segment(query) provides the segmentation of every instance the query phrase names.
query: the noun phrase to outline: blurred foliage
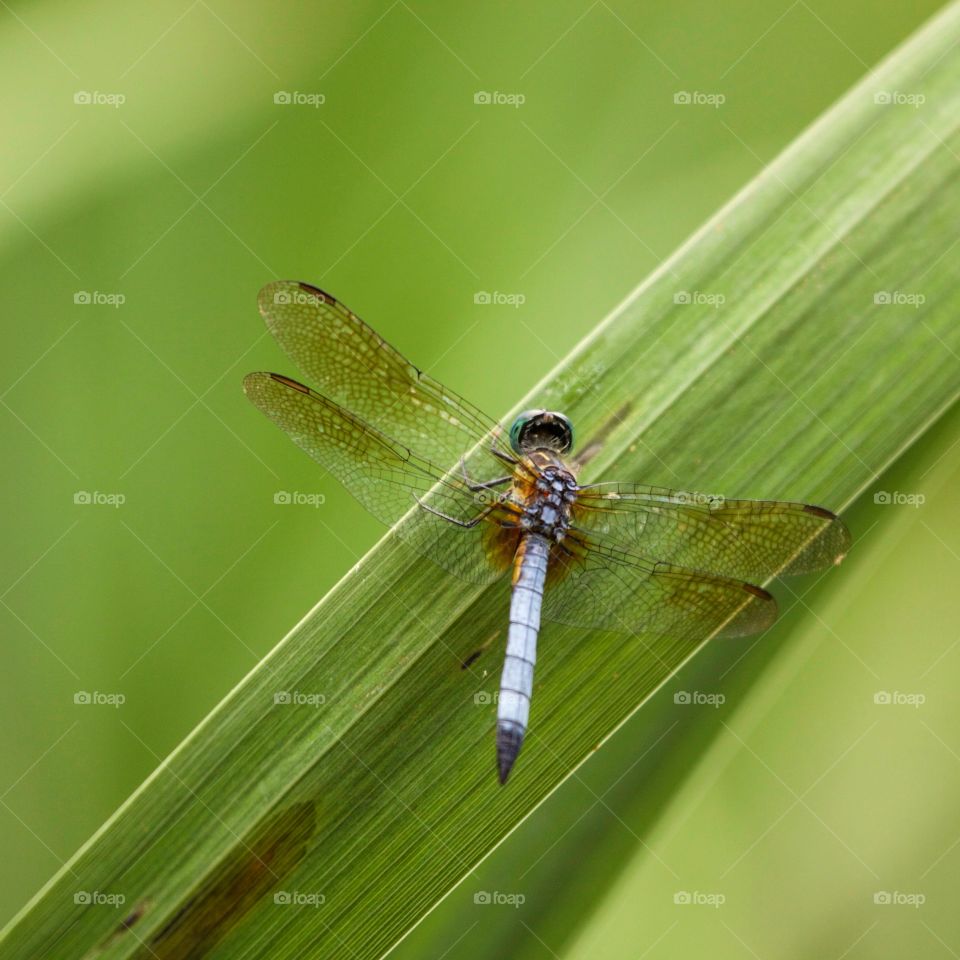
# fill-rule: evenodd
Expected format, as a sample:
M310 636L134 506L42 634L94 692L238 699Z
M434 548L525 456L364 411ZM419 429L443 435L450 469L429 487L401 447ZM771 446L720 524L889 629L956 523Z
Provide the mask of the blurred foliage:
M296 620L354 563L382 532L279 434L265 459L250 438L260 428L239 392L239 375L283 363L267 343L253 305L257 287L277 275L320 281L407 353L493 414L508 408L698 224L938 5L694 3L637 11L627 5L239 5L228 10L204 2L133 9L108 2L7 7L0 32L5 128L0 254L12 301L2 364L8 509L1 559L8 656L2 678L3 850L19 869L6 871L0 891L7 917L52 874ZM704 811L687 792L674 794L670 755L690 756L705 744L697 723L656 728L643 769L607 820L627 819L641 795L675 796L674 838L697 809L692 849L663 859L696 856L703 826L721 832L743 806L751 754L714 729L716 744L690 782L705 790L726 770L735 781ZM656 940L615 897L665 898L675 885L628 833L622 879L583 944L598 944L602 932L628 939L637 954ZM767 702L791 676L757 688L758 704L726 721L764 757L799 750L795 789L805 788L802 698L766 718ZM902 644L904 630L946 643L932 628L945 615L923 604L922 583L883 592L889 603L916 596L916 607L931 611L893 629L888 614L878 626L844 590L833 602L856 607L857 629ZM613 763L589 791L576 780L521 828L551 839L594 805ZM713 886L732 901L755 897L774 860ZM799 897L851 855L820 828L822 847ZM477 90L523 91L525 105L478 112L471 100ZM676 109L676 90L724 91L724 109ZM804 948L836 934L837 953L856 940L826 909ZM325 493L323 510L274 506L277 489ZM604 840L611 824L588 818L567 865ZM812 688L825 754L847 746ZM122 493L122 508L83 508L73 503L77 490ZM275 106L276 90L323 92L322 108ZM79 709L76 691L123 693L120 709ZM479 290L523 292L520 309L473 304ZM787 816L781 856L803 853L809 837ZM121 108L74 103L76 91L123 92ZM951 749L923 757L940 779L956 777ZM927 829L935 837L938 812L916 812L903 843ZM123 306L74 303L79 291L123 295ZM862 765L886 763L890 746L879 737ZM653 722L648 710L617 735L622 743ZM764 716L771 738L754 746L752 727ZM935 529L949 530L956 512L947 500ZM767 773L762 789L790 794ZM908 533L884 533L888 552Z

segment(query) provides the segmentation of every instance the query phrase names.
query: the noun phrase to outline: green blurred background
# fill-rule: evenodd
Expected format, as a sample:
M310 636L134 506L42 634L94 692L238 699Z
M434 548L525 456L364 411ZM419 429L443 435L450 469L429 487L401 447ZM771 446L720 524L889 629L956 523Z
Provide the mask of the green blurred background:
M6 520L0 568L5 647L0 712L1 917L8 919L378 537L383 530L242 398L239 379L252 368L295 372L265 335L254 301L260 285L279 276L312 281L333 292L421 366L495 415L509 408L700 223L940 5L859 0L644 4L568 2L502 3L217 4L185 1L132 7L114 2L12 4L0 13L0 62L6 147L0 156L0 254L8 298L0 386ZM523 908L478 909L462 886L400 947L399 956L695 956L854 956L957 955L960 933L953 909L960 864L960 751L951 701L958 677L956 573L960 513L954 505L960 464L955 415L930 432L876 488L924 492L923 510L863 503L851 515L859 546L843 569L812 591L764 642L688 667L480 868L491 890L525 894ZM720 709L673 703L680 689L724 693ZM274 504L278 490L324 494L322 507ZM878 690L925 694L923 707L873 703ZM722 107L674 104L679 91L724 95ZM873 903L878 891L925 896L923 906ZM724 896L722 907L674 904L686 892ZM74 703L79 692L123 696L122 707ZM523 96L523 105L474 103L479 91ZM482 291L522 296L521 306L475 303Z

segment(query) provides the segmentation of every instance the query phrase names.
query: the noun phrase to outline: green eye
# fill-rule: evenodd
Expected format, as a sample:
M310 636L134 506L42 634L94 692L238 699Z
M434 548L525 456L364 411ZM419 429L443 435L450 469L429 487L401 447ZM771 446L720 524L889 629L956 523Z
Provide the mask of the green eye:
M520 445L520 440L521 434L532 420L546 412L542 410L531 410L520 414L514 421L509 431L510 444L515 453L522 454L523 451Z
M573 448L574 433L571 421L562 413L537 409L523 412L514 421L510 428L509 435L511 447L516 454L523 455L539 447L551 448L564 455Z

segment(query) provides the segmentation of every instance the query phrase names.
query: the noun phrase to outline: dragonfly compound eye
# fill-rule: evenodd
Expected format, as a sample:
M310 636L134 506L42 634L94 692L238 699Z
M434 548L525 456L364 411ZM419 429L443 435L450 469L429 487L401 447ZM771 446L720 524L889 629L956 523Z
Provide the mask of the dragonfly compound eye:
M517 417L510 428L510 442L514 452L524 455L538 449L547 449L559 454L566 454L573 448L574 433L571 421L562 413L538 409L524 412Z

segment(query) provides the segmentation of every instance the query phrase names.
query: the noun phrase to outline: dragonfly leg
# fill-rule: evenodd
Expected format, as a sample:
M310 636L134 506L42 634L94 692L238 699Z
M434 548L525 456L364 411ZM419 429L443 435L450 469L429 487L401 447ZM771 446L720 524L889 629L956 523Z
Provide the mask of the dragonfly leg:
M519 462L518 460L495 447L490 447L490 453L504 462L512 466L516 466Z
M461 471L465 484L471 491L476 492L484 489L488 489L505 484L511 481L512 477L509 475L483 482L473 482L468 475L465 463L465 458L461 456L460 461Z
M414 498L421 508L445 520L463 528L472 528L479 524L490 513L493 508L493 504L485 508L475 517L468 521L464 521L446 514L430 506L414 494Z

